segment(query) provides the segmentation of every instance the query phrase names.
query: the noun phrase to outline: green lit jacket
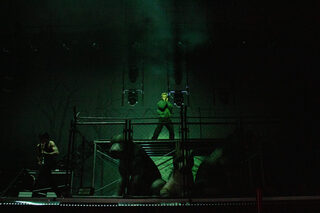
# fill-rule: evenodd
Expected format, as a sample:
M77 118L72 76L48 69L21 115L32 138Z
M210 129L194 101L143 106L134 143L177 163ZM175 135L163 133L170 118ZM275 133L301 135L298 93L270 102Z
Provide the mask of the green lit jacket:
M160 100L157 104L158 109L157 110L157 111L159 115L159 117L164 118L169 118L171 116L173 108L173 105L168 101Z

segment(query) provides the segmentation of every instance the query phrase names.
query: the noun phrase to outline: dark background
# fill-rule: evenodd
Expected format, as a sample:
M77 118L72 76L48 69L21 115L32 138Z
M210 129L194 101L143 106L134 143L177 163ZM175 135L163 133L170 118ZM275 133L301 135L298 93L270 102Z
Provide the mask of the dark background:
M185 89L187 79L190 90L189 116L270 116L280 120L276 125L262 125L254 124L245 127L262 140L266 180L274 193L305 194L319 194L318 174L319 156L318 90L319 82L317 75L319 68L318 51L320 34L316 32L320 16L315 12L319 3L293 2L251 1L235 0L193 1L189 0L163 1L134 0L36 1L1 1L0 59L1 63L1 155L1 185L5 186L22 168L35 168L34 148L39 132L48 131L60 149L62 159L67 154L68 134L74 106L85 116L148 117L156 117L155 105L162 91L167 91L168 81L171 89ZM122 72L125 76L125 89L138 88L144 83L144 100L132 107L127 104L126 97L122 107ZM82 132L89 140L109 136L121 129L115 129L106 135L103 129L90 129ZM218 131L207 137L226 137L233 129L220 127ZM150 138L154 127L149 130L140 129L140 137ZM134 72L137 81L131 82L128 76L133 67L138 67Z

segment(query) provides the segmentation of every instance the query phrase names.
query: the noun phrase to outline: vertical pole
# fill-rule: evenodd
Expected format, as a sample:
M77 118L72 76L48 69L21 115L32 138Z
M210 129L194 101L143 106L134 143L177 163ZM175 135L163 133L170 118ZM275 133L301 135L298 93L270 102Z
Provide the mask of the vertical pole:
M132 142L133 140L133 132L132 123L130 119L128 122L128 141Z
M183 171L182 169L183 175L183 188L182 193L183 191L183 197L185 197L189 196L188 176L185 176L189 174L188 173L186 169L189 165L188 164L188 151L186 148L186 144L188 135L187 122L187 118L186 120L187 113L186 106L183 104L180 109L181 133L181 138L180 145L179 143L177 149L181 156L179 156L182 160L182 165Z
M212 91L213 97L213 106L217 105L216 104L216 90L214 87Z
M128 168L129 162L128 153L129 155L128 146L128 138L129 140L128 133L128 121L126 118L125 122L124 135L124 142L123 147L125 155L126 156L124 160L125 164L124 168ZM125 169L124 174L125 183L124 186L124 195L125 197L128 193L128 189L129 177L127 169Z
M77 127L77 116L76 107L74 107L73 110L74 118L73 127L73 131L71 145L71 153L70 151L71 159L71 163L74 162L74 148L76 139ZM71 175L71 170L74 169L70 167L70 173ZM71 182L70 185L71 187ZM69 174L68 176L70 176ZM69 178L70 180L70 177Z
M102 188L104 185L104 163L102 162L100 166L100 187ZM100 190L100 195L103 195L103 190Z
M125 150L127 158L126 161L126 168L129 168L131 158L130 156L131 154L129 153L133 150L128 149L131 147L131 143L133 143L132 138L132 127L131 120L126 120L126 131ZM125 195L127 195L129 190L128 188L129 186L130 181L131 178L130 173L126 172L126 191Z
M82 150L81 161L81 170L80 174L81 172L80 177L80 186L82 189L83 185L83 181L84 165L84 159L85 143L85 138L86 137L82 136L82 147L81 152Z
M177 160L176 164L179 170L180 168L181 170L179 163L180 163L179 160L182 159L182 168L184 165L184 152L182 148L184 141L184 123L183 119L184 121L183 105L181 105L180 108L180 132L181 136L180 141L177 141L176 148L176 160ZM182 184L183 188L182 189L182 194L184 198L185 194L185 181L184 174L182 178L183 183ZM183 171L182 169L181 171Z
M70 195L72 195L73 191L73 181L74 175L73 177L74 174L72 170L71 173L70 177L71 175L70 179L71 177L70 185Z
M262 192L260 187L259 186L256 190L256 201L257 209L257 213L261 213L262 211Z
M260 171L261 185L262 189L265 189L265 178L264 167L263 152L263 141L259 140L259 153L260 167Z
M183 106L181 106L180 109L180 140L176 142L176 154L178 155L182 153L180 153L181 151L181 143L182 143L184 139L183 128L184 128L183 125Z
M199 110L199 120L200 134L200 139L202 139L202 124L201 111L200 107L198 108Z
M73 156L74 140L75 142L76 126L77 121L76 112L76 107L74 107L73 110L73 120L71 120L69 134L69 140L68 147L66 171L66 184L68 192L68 197L69 195L71 196L72 191L71 187L72 183L71 182L72 180L70 176L71 176L71 164L73 159L72 154Z
M124 94L125 90L124 85L125 79L124 81L125 76L124 78L125 73L124 75L125 70L123 68L122 73L122 95L121 106L124 106Z
M167 76L166 74L167 80L167 91L170 91L170 82L169 78L170 80L169 75L169 64L168 60L169 62L168 54L169 54L167 49L167 56L166 61L167 59L166 63L166 67L167 73L166 72Z
M187 155L185 147L186 137L186 127L185 118L186 106L184 105L182 105L183 109L183 114L182 112L183 120L182 118L183 126L183 136L182 147L183 165L182 163L183 168L186 168L187 164L186 163L187 159ZM187 195L187 179L185 171L185 169L183 169L183 196L186 197Z
M141 93L142 99L142 103L144 107L144 75L145 63L143 60L142 73L142 95Z
M190 166L189 163L190 163L189 160L190 155L189 150L187 147L188 137L188 133L187 118L187 106L184 106L184 135L185 133L184 142L184 150L185 154L184 159L184 165L186 169L185 177L184 177L186 185L186 195L188 198L191 194L190 185L189 185L190 183L188 179L189 177L189 172L188 170Z
M96 142L94 140L94 146L93 161L93 170L92 174L93 172L92 179L92 187L94 190L95 186L95 178L96 164L97 148Z
M74 127L73 122L75 121L71 120L70 125L69 136L68 151L67 155L66 170L66 177L65 184L68 191L69 192L67 193L71 195L70 184L70 180L69 176L71 172L70 170L71 170L70 160L71 156L70 157L71 153L71 146L73 138L73 129Z
M125 94L124 95L125 87L125 71L127 67L126 66L128 62L127 58L127 54L125 57L125 59L123 59L123 63L124 65L122 71L122 95L121 106L124 106L124 102ZM127 27L128 27L127 18L128 17L127 12L127 6L126 2L128 1L124 0L122 2L124 10L123 12L124 16L123 17L124 21L124 25L126 34L128 34ZM126 47L128 47L128 39L126 36L126 43L127 41ZM126 50L127 52L127 49Z

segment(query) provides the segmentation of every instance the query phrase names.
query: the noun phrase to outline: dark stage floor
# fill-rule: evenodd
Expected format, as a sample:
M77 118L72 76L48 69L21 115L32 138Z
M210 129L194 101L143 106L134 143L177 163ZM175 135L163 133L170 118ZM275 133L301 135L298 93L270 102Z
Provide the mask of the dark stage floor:
M10 212L23 210L44 211L67 212L81 210L87 210L91 212L108 211L116 212L126 210L124 211L137 212L155 212L183 210L185 212L205 212L209 211L224 212L320 212L320 196L288 196L286 197L263 197L260 203L255 197L229 198L195 199L197 198L187 199L171 199L149 198L129 198L131 199L108 197L84 197L62 198L1 198L0 206L1 212L5 211Z

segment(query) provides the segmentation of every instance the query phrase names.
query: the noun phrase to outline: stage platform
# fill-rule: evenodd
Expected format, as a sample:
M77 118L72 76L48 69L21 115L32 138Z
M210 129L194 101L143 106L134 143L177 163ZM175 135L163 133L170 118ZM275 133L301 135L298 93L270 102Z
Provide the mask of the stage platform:
M209 211L222 212L320 212L320 196L295 196L273 197L262 197L261 202L254 197L214 198L209 199L201 198L196 198L168 199L144 197L124 198L111 197L81 196L69 198L1 198L0 203L0 208L1 212L7 211L12 212L23 210L42 211L69 212L76 211L80 209L92 212L108 211L115 212L129 211L132 212L150 212L174 211L181 210L184 212L205 212Z

